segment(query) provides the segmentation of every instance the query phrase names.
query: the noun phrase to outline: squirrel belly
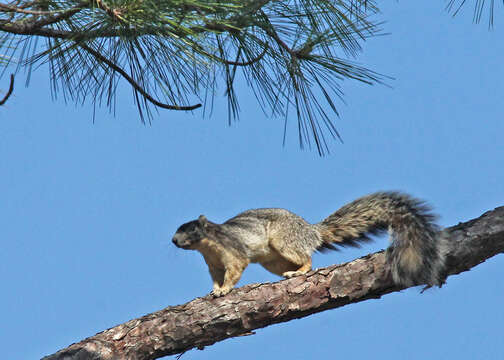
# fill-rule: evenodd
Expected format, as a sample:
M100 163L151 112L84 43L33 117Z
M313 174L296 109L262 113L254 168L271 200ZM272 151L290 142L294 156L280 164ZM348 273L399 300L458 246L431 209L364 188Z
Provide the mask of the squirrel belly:
M386 259L395 282L401 285L408 286L424 284L441 286L445 278L444 269L445 237L435 222L435 216L430 213L430 208L419 200L398 192L378 192L358 199L344 206L317 224L310 224L299 216L285 209L256 209L243 212L221 224L216 224L209 221L202 215L197 219L180 226L173 238L174 244L180 248L197 250L202 254L208 266L213 282L213 295L220 296L227 294L239 280L243 271L250 262L259 263L270 272L287 277L304 274L311 270L311 257L314 251L334 249L338 246L358 246L360 242L369 241L368 235L390 230L391 243L386 252Z

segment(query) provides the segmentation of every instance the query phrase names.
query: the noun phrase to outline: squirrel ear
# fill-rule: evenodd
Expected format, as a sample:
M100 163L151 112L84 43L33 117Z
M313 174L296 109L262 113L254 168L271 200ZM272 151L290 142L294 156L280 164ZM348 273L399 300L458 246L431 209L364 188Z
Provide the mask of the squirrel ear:
M208 222L207 218L203 215L200 215L198 219L198 221L202 226L206 226Z

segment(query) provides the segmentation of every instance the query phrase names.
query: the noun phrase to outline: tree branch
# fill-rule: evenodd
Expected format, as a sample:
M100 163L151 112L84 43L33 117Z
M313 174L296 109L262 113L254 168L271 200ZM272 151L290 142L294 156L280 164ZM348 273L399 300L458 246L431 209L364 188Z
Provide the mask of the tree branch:
M31 10L25 10L24 8L11 6L4 4L0 4L0 11L3 12L12 12L25 14L36 15L53 15L54 13L53 11L49 11Z
M114 37L128 34L127 28L120 31L115 29L91 31L87 30L81 34L76 28L71 31L51 28L45 26L66 20L78 13L89 5L89 0L83 0L74 7L57 12L51 11L36 11L26 10L21 6L16 7L0 4L0 13L4 12L21 13L35 15L51 14L41 19L33 18L29 18L29 20L17 21L5 20L0 23L0 30L19 35L35 35L52 38L73 40ZM238 27L209 22L202 25L194 26L189 28L190 32L196 34L208 31L213 31L228 32L232 33L237 31ZM228 22L237 24L241 23L243 18L250 15L259 10L270 2L270 0L263 0L259 1L250 1L249 7L245 6L245 11L230 18ZM123 23L125 23L120 10L116 8L110 8L101 0L95 0L97 7L105 12L111 17ZM148 32L143 31L141 35L159 35L159 28L151 28ZM128 32L130 36L137 36L140 34L135 28ZM179 33L173 32L173 35L184 37L187 33Z
M153 359L172 354L182 353L193 348L202 348L227 338L253 334L252 330L306 316L315 313L370 299L376 299L386 294L404 289L394 284L386 269L384 250L361 258L348 263L315 270L305 275L273 283L252 284L233 290L229 295L219 298L213 298L209 295L178 306L171 306L156 312L114 327L70 346L43 359L47 360L100 359ZM482 215L478 218L446 229L451 237L451 246L447 255L447 270L449 275L459 274L504 251L504 206Z
M28 12L28 10L24 10L20 7L10 7L9 12L13 12L36 14L52 14L40 19L35 18L24 19L20 21L3 20L0 24L0 30L21 35L37 35L46 37L50 37L68 39L74 37L75 33L73 32L43 27L60 22L68 19L81 11L86 4L86 0L82 0L77 6L58 12ZM4 13L7 9L3 9Z

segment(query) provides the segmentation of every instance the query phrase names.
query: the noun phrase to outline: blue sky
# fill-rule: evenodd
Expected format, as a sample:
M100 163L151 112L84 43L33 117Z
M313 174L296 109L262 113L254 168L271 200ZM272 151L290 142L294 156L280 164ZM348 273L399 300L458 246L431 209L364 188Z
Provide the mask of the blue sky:
M2 190L0 274L3 287L0 309L3 324L0 331L4 359L37 359L104 329L167 306L184 303L211 290L211 280L200 254L174 248L170 238L179 225L202 214L219 223L243 210L258 207L284 207L316 223L347 202L375 190L401 190L428 200L441 216L440 224L447 226L474 218L504 203L504 125L502 120L504 12L497 11L494 31L488 31L486 24L471 25L472 8L467 6L462 16L452 19L443 9L443 2L390 2L383 3L384 30L392 34L367 41L359 61L393 78L389 87L364 85L348 81L343 83L346 105L340 103L341 118L335 121L345 143L332 142L331 155L320 159L314 151L302 151L297 148L295 117L290 117L286 147L282 147L283 119L266 118L243 83L239 84L241 120L228 128L226 102L219 95L212 116L160 111L149 127L141 124L126 83L122 83L115 117L100 108L93 124L91 103L80 106L51 100L47 67L34 72L28 89L19 74L14 94L0 111L0 186ZM500 254L466 273L448 279L447 286L421 294L416 288L257 331L257 335L226 340L204 350L185 353L183 359L333 358L442 359L504 359L502 336L504 286L502 280L504 257ZM386 238L360 249L314 256L314 268L346 261L386 247ZM248 268L239 284L280 280L255 264Z

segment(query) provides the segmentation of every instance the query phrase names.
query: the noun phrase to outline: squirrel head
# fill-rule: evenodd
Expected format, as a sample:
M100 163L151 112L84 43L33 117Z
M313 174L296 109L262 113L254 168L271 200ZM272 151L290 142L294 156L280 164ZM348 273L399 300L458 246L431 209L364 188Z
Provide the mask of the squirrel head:
M177 247L185 249L193 249L196 244L206 237L206 229L208 225L208 220L204 215L200 215L198 219L186 223L180 226L173 237L172 241Z

